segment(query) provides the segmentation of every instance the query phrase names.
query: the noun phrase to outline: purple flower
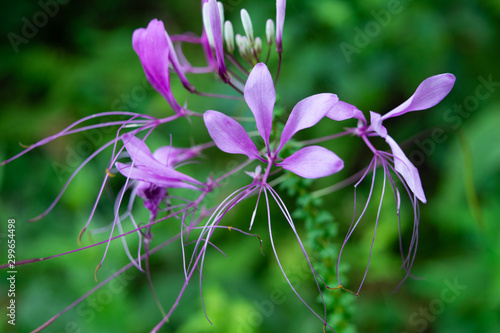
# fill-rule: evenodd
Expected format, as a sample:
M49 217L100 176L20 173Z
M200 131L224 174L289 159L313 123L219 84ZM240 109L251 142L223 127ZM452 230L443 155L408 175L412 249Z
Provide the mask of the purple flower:
M168 188L183 188L199 190L201 183L195 179L174 169L174 166L179 163L195 157L199 151L188 149L181 149L168 146L160 147L152 154L144 142L138 138L129 134L125 134L122 139L126 149L132 161L132 164L127 164L116 162L115 165L120 173L126 177L137 181L135 185L135 190L137 194L144 199L146 208L155 216L158 210L158 206L165 197Z
M323 118L334 106L339 101L336 95L327 93L314 95L302 100L294 107L282 132L279 146L273 149L270 145L270 137L272 126L273 110L276 98L273 82L271 75L265 64L261 63L255 66L249 76L244 89L244 97L256 120L258 132L265 142L266 152L262 156L249 136L240 124L228 116L216 111L207 111L204 115L205 123L210 135L219 149L228 153L245 155L250 159L255 159L282 167L299 175L306 178L317 178L327 176L339 171L343 168L343 161L334 153L322 147L312 146L302 148L290 156L278 162L278 155L284 146L297 131L313 126Z
M303 254L309 265L321 297L322 295L317 276L298 233L290 213L278 193L267 183L267 179L273 166L282 167L304 178L317 178L327 176L339 171L343 168L343 161L334 153L322 147L316 146L307 146L300 149L290 156L284 159L279 158L279 153L294 134L303 129L311 127L320 121L338 102L338 97L333 94L324 93L311 96L300 101L293 109L283 129L279 143L276 147L271 146L270 138L272 129L273 111L276 99L275 89L271 75L265 63L258 63L252 70L246 82L244 89L244 98L255 118L257 129L265 144L265 150L261 154L243 127L236 121L230 117L219 112L210 110L204 113L204 120L209 133L217 147L227 153L246 155L251 160L258 160L268 164L265 171L261 176L261 168L257 167L254 172L247 173L253 178L253 182L235 191L224 200L215 210L207 222L200 235L197 242L198 249L204 241L206 247L213 230L219 226L220 221L225 214L239 203L257 191L257 202L250 221L250 231L255 219L260 197L262 193L266 204L270 240L274 255L285 278L294 292L309 309L329 327L326 320L326 306L324 318L317 314L299 294L288 277L281 263L273 238L270 198L274 200L293 232Z
M362 112L354 106L344 102L339 102L326 116L335 120L343 120L353 117L359 119L358 126L353 132L356 135L363 138L375 155L387 156L375 149L368 140L368 137L377 136L384 138L391 148L395 171L402 176L411 191L421 202L426 203L425 195L421 183L420 177L417 169L406 156L394 139L387 134L387 130L382 124L384 120L390 118L402 115L408 112L424 110L432 107L439 103L451 90L455 81L454 75L450 74L442 74L430 77L420 84L413 95L405 102L391 111L382 116L376 112L370 111L370 126Z
M161 94L162 94L176 114L185 114L186 110L178 104L171 90L170 84L169 65L172 64L185 87L190 91L194 91L194 87L190 85L185 76L177 57L170 38L165 30L163 22L156 19L154 19L149 23L147 28L135 29L132 40L134 50L138 54L148 80L153 87Z
M426 79L418 87L413 95L404 103L382 116L370 110L370 125L367 121L362 112L354 106L344 102L339 102L326 116L335 120L343 120L351 118L358 118L358 126L347 131L362 138L374 155L370 164L356 184L355 188L362 182L369 172L373 171L372 182L368 198L363 210L357 220L354 217L340 251L337 264L337 271L344 248L349 239L365 213L373 193L377 166L381 166L383 170L383 184L375 224L375 228L366 269L358 290L356 294L359 294L368 272L383 200L388 178L396 202L399 227L399 240L402 262L402 266L405 270L406 274L400 285L409 275L415 256L418 243L418 233L419 217L418 200L426 204L426 198L422 186L419 174L416 168L406 156L394 139L387 134L387 130L383 125L383 120L413 111L425 110L434 106L442 100L451 90L456 78L451 74L440 74ZM402 182L411 200L413 208L413 233L408 248L407 255L404 254L401 236L401 221L400 217L401 199L400 193L392 176L391 171L395 173ZM374 136L384 138L391 148L392 154L377 150L368 139ZM339 274L338 281L342 287Z

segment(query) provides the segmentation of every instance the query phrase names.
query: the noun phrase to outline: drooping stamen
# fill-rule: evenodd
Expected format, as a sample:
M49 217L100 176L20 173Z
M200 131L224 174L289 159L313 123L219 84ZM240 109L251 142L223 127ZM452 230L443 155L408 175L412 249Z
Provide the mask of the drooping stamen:
M266 199L267 211L268 224L270 240L272 248L281 271L287 282L293 291L296 295L312 313L322 321L324 325L328 327L335 332L335 330L327 323L326 316L326 305L323 298L321 290L316 275L317 274L312 265L307 254L293 223L291 216L283 202L275 190L268 186L266 186L264 190L264 194ZM269 191L271 195L277 204L287 220L295 235L303 253L309 265L312 272L324 306L324 318L318 315L300 295L296 290L289 279L282 266L274 243L274 239L272 233L271 220L269 200L267 191Z
M366 278L371 260L376 233L380 216L383 201L384 193L385 195L386 177L386 170L384 166L383 186L382 189L381 198L379 203L374 230L372 241L370 248L368 261L366 269L362 280L358 289L357 293L358 295ZM381 157L381 162L383 165L386 161L382 158Z
M42 330L46 328L62 315L86 299L91 295L102 287L107 283L111 281L115 278L129 269L133 267L133 263L129 263L113 274L101 282L99 284L83 295L74 302L40 326L33 331L35 333L41 332ZM150 254L156 253L182 236L183 235L179 234L174 236L156 247L150 251ZM144 259L146 255L143 255L140 259Z
M10 158L0 163L0 166L5 165L29 152L31 150L46 144L54 140L67 135L85 131L92 129L111 126L123 125L131 122L135 117L143 117L149 120L137 120L133 123L150 123L159 120L155 118L147 115L142 115L131 112L111 111L113 112L104 112L91 115L78 120L59 132L53 135L43 139L27 147L26 149ZM107 116L132 116L133 118L129 120L108 122L87 126L75 129L75 127L88 120Z
M375 180L376 171L377 163L375 156L371 161L366 171L358 182L354 186L354 207L353 218L343 243L340 249L337 261L337 279L339 285L343 285L340 280L340 262L343 251L348 241L367 209L373 192ZM357 199L356 193L358 185L362 182L370 170L371 168L373 171L372 182L369 193L366 203L358 219L356 220L356 197ZM357 221L354 223L355 220Z

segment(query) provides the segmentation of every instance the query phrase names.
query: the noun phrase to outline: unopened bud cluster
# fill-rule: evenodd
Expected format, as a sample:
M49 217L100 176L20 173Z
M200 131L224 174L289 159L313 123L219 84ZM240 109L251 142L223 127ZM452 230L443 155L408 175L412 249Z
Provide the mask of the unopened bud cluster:
M263 50L263 42L261 38L255 36L251 17L246 9L241 9L241 20L244 32L244 34L236 34L235 36L233 25L229 20L224 21L224 11L222 2L218 2L219 14L221 21L221 25L223 32L224 42L226 46L226 51L230 54L234 54L236 47L241 57L253 65L260 62L260 56ZM209 23L208 6L206 2L203 7L203 16L204 26L210 46L214 49L214 39L212 30ZM275 37L275 27L273 19L268 19L266 22L265 32L266 36L266 44L270 46L274 43Z

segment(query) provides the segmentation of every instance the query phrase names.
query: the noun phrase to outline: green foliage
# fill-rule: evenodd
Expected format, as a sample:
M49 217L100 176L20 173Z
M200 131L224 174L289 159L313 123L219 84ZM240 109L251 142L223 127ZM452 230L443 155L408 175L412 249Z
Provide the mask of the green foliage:
M331 213L324 208L323 200L319 198L314 198L310 193L311 180L301 178L289 172L286 178L280 185L280 190L286 191L289 196L293 196L296 201L296 208L292 213L293 217L305 223L305 230L307 237L305 242L315 270L324 283L320 283L323 295L323 301L319 295L317 301L326 305L328 316L328 321L339 333L356 332L352 319L356 309L353 302L354 296L341 289L332 289L337 286L337 258L339 253L338 238L338 224ZM347 282L345 274L349 266L342 262L339 273L343 282Z

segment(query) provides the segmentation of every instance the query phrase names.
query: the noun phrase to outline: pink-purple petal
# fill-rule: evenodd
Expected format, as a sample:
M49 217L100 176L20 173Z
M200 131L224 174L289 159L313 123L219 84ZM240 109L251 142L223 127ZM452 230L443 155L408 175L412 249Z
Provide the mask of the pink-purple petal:
M328 176L341 170L344 165L343 161L334 153L327 149L319 146L308 146L299 150L276 165L281 167L305 178L318 178Z
M269 139L272 127L273 108L274 108L276 97L273 81L270 73L267 67L264 63L258 63L252 70L246 82L244 89L244 96L245 100L253 114L256 120L257 128L267 147L269 146Z
M418 87L413 95L406 101L402 104L386 114L382 118L382 120L392 117L398 116L411 111L415 111L424 110L433 107L446 97L453 87L455 80L455 75L447 73L445 74L435 75L424 80Z
M385 139L391 148L394 159L395 170L401 175L407 184L410 189L421 202L426 203L426 198L423 189L418 171L416 168L406 156L402 150L392 137L387 135Z
M223 38L222 27L219 9L218 5L216 0L209 0L208 5L209 15L211 28L214 40L215 47L216 59L218 67L218 72L223 82L228 83L229 79L225 65L223 45Z
M259 153L255 145L250 138L243 127L238 122L227 116L217 111L210 110L205 112L203 116L206 126L211 137L219 149L225 152L235 154L244 154L250 159L254 159L259 158Z
M194 86L191 85L188 80L185 74L183 67L180 62L177 56L174 46L170 37L167 31L165 31L165 33L169 49L170 50L169 55L169 59L171 63L173 68L177 74L181 82L186 89L191 92L194 92L195 90Z
M137 167L142 167L142 166L146 167L151 165L160 164L153 156L150 150L144 141L134 136L129 133L123 134L122 140L126 149L132 160Z
M125 134L122 140L129 155L134 164L134 168L160 177L166 179L191 182L197 184L201 184L196 179L177 171L156 159L150 151L146 144L140 139L129 134ZM133 179L137 179L132 177L131 177Z
M385 138L387 135L387 130L382 124L382 116L379 114L372 111L370 111L370 121L372 128L380 137Z
M162 164L167 166L172 167L176 164L193 158L196 156L196 152L191 149L171 147L172 146L164 146L154 150L153 157Z
M283 29L284 25L286 8L286 0L277 0L276 5L276 51L281 54L283 50L282 43Z
M118 162L116 162L115 165L120 173L126 177L136 180L151 183L159 187L170 188L177 188L198 189L197 187L188 183L201 184L190 177L172 169L174 172L168 176L168 177L149 172L149 171Z
M326 117L338 121L340 121L352 118L360 112L355 106L348 103L341 101L339 101L327 112Z
M169 62L170 51L167 37L163 22L153 18L148 25L147 29L141 28L134 31L132 39L133 48L139 57L145 72L146 77L150 83L167 101L176 113L183 113L184 109L178 104L174 97L170 87Z
M338 102L338 98L337 95L328 93L324 93L318 94L306 98L297 103L293 109L286 123L281 136L279 147L277 151L279 152L295 133L303 129L311 127L318 123Z

